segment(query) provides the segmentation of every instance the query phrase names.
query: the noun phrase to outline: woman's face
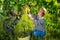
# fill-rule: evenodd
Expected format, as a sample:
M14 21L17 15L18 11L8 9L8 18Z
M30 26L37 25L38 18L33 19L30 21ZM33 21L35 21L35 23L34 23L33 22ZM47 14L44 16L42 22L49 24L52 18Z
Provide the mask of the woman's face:
M44 16L45 14L43 9L40 9L38 12L38 16Z

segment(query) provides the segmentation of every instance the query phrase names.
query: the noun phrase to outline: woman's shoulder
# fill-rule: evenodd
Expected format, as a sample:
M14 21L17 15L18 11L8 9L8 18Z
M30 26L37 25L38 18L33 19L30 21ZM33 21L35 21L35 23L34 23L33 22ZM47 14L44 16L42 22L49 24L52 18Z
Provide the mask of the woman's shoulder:
M37 19L37 15L33 14L32 14L34 19L38 20Z

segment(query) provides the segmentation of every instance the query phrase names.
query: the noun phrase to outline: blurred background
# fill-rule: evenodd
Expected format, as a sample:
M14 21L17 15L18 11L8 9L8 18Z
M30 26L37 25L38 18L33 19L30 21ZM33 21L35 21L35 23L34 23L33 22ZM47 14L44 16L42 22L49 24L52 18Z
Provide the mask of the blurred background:
M38 13L38 9L41 8L42 6L45 7L47 9L46 15L44 17L45 18L45 29L46 29L46 36L44 38L45 38L45 40L60 40L60 0L0 0L0 40L24 40L23 38L25 38L25 37L29 37L29 33L30 33L30 31L32 31L34 29L34 25L31 19L29 17L27 14L31 12L31 13L36 15ZM8 25L12 25L12 23L15 23L15 20L17 20L18 19L18 22L16 21L17 23L14 25L14 27L12 28L14 33L13 33L14 35L10 34L9 32L7 32L8 29L5 29L5 25L7 25L8 28L10 28L11 26ZM7 18L9 22L8 23L4 23ZM26 38L25 40L29 40L29 38ZM11 30L9 30L10 32ZM17 15L17 16L14 15ZM10 18L12 18L10 19ZM14 19L12 20L12 19ZM16 18L15 17L16 17ZM15 18L15 19L14 18ZM6 21L7 22L7 21Z

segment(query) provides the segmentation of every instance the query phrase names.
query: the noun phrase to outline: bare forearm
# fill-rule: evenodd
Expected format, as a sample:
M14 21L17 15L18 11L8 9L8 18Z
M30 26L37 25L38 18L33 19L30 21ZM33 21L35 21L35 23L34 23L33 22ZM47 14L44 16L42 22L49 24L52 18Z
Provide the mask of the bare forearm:
M29 14L30 19L34 22L34 17L33 19L32 14Z
M34 18L30 17L30 18L34 23Z

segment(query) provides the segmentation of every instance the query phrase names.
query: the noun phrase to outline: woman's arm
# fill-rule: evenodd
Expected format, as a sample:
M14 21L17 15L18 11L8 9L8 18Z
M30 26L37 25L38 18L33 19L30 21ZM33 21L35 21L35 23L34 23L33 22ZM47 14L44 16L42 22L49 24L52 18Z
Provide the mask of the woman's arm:
M28 14L28 15L33 22L34 22L34 19L32 14Z

